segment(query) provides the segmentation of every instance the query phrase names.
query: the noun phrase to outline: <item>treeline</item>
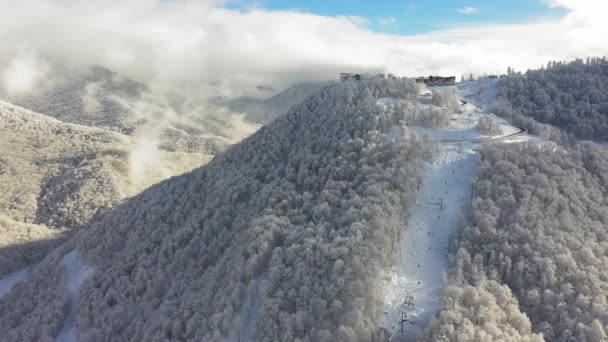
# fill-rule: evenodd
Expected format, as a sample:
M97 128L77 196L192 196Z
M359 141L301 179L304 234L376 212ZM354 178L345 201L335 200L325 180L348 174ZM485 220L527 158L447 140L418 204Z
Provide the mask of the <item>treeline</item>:
M82 286L78 308L78 334L81 341L130 341L134 340L217 341L249 333L254 341L366 341L378 324L376 315L384 301L378 287L381 272L392 260L392 244L396 242L409 207L413 206L422 178L422 165L436 149L435 143L409 135L406 125L409 113L392 108L385 110L376 104L377 98L389 96L412 100L417 98L417 87L412 81L372 79L360 82L332 83L256 133L206 165L188 174L169 179L116 207L77 238L78 251L96 271ZM37 298L42 278L47 277L51 289L56 279L38 271L35 284L24 284L0 301L0 329L9 340L27 341L49 339L59 330L57 313L52 310L63 297L40 299L25 312L9 310L9 305L19 305L19 299ZM59 267L57 257L51 256L40 266L50 270ZM237 316L251 323L238 325ZM245 302L258 304L243 308ZM250 324L251 331L240 330Z
M455 341L499 340L512 341L594 341L608 341L608 229L608 153L603 147L590 143L567 147L550 144L532 144L489 145L480 149L481 159L478 176L474 184L474 196L469 224L462 230L453 273L444 300L444 307L438 318L429 329L427 338Z
M496 112L501 116L503 111L510 111L533 118L540 122L553 125L575 135L579 138L603 142L608 141L608 58L588 58L584 61L580 59L570 63L552 62L539 70L531 70L523 74L512 73L498 82L499 91L498 100L504 100Z

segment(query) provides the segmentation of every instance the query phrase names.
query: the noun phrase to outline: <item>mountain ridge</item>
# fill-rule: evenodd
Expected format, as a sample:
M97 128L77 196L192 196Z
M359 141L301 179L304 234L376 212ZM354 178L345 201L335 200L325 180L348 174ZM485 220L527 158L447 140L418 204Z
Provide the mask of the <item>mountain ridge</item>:
M366 308L380 305L381 299L374 289L381 269L389 264L390 246L402 224L403 208L413 205L423 159L432 153L433 145L408 135L404 123L409 113L380 110L372 93L415 99L418 90L412 81L402 80L398 82L335 83L293 108L291 112L270 124L203 167L160 183L115 208L88 230L54 252L39 266L49 270L59 267L59 258L76 245L85 262L95 268L95 273L83 284L77 309L80 341L111 339L118 340L163 338L176 339L221 340L231 333L234 316L262 273L268 272L268 280L262 283L261 303L255 338L260 341L283 340L346 341L369 335L374 328L376 318ZM27 341L45 334L50 338L58 331L60 322L40 324L38 329L30 329L55 306L39 302L26 317L1 309L0 325L10 329L7 336ZM62 292L51 297L62 303L67 298L60 282L39 271L0 301L0 306L18 304L20 298L40 298L32 293L49 280L48 287ZM290 287L295 279L300 287Z

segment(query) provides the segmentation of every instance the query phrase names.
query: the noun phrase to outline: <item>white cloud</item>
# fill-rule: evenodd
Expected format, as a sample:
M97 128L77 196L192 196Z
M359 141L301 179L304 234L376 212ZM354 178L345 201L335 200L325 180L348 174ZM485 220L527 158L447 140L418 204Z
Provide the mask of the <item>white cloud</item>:
M463 8L457 10L457 11L462 14L472 14L479 13L480 10L478 8L474 7L465 7Z
M219 7L220 1L183 0L177 1L136 0L128 1L113 0L80 2L48 0L12 1L0 0L3 10L0 15L0 71L7 67L1 61L17 54L13 47L25 42L38 52L38 56L76 66L98 64L157 87L179 91L191 96L206 94L235 94L262 84L277 88L298 80L314 80L335 79L338 72L347 70L376 72L388 71L406 75L437 73L452 74L503 71L509 65L520 70L539 66L549 60L560 60L589 55L608 55L608 48L604 37L608 36L607 21L602 18L607 5L595 1L553 0L548 5L566 7L568 15L558 20L516 25L498 25L443 30L421 35L394 35L372 32L364 19L356 17L326 17L294 11L270 11L258 8L243 12ZM218 87L208 87L209 83L218 83Z
M49 65L44 60L39 58L33 50L26 47L21 47L11 56L1 56L5 58L10 57L3 70L0 63L1 76L0 83L9 95L19 95L33 90L49 70Z
M398 20L394 17L386 17L382 18L378 18L378 23L385 26L394 25L397 21Z

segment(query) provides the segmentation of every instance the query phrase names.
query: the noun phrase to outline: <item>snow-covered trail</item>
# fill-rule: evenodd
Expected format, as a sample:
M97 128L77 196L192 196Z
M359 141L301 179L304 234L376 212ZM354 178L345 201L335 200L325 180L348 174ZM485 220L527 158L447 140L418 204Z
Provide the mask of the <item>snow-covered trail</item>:
M418 202L401 235L399 243L400 247L399 263L391 272L389 285L385 290L385 325L398 341L401 334L401 318L408 320L403 324L406 335L411 335L426 327L431 317L440 309L442 288L448 267L449 238L463 221L464 208L470 200L471 183L476 167L477 155L470 147L466 148L456 144L443 144L434 159L425 166L424 182L419 195Z
M78 300L80 288L86 279L93 273L92 269L81 262L76 250L74 250L63 257L62 261L67 273L67 289L71 306L70 311L64 322L62 329L59 334L55 339L55 342L77 342L78 340L76 330L76 315L75 306Z
M521 133L521 129L512 126L505 120L496 118L503 132L502 136L490 137L481 135L477 127L479 119L490 114L470 103L466 103L461 106L461 112L452 114L449 126L445 129L410 127L410 131L418 135L429 134L439 142L439 152L425 165L423 185L417 199L417 204L404 227L398 242L399 250L399 259L395 266L385 274L385 281L382 287L384 298L383 316L384 326L391 335L391 341L416 341L418 333L426 328L430 320L441 308L442 292L449 265L449 239L464 222L465 214L471 199L471 186L477 166L478 155L475 149L479 144L504 139L504 142L520 142L529 140L530 136ZM392 102L387 99L382 99L377 104L385 108ZM496 82L486 84L486 88L491 88ZM484 89L491 92L496 93L491 89Z
M30 266L23 269L10 274L0 279L0 298L9 293L13 286L19 282L23 281L29 276L30 272Z

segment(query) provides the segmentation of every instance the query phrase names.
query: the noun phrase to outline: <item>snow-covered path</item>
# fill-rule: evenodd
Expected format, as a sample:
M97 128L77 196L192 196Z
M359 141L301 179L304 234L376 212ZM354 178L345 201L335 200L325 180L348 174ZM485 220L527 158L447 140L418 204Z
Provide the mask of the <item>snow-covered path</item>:
M26 266L26 268L10 274L0 279L0 298L9 293L12 288L15 284L24 280L28 277L30 272L30 268Z
M67 273L67 289L71 306L70 311L64 322L62 329L59 334L55 339L56 342L77 342L78 340L76 332L76 315L75 306L78 300L80 288L86 279L93 273L92 269L81 262L76 250L74 250L64 256L62 261Z
M441 308L441 298L444 281L448 271L449 241L454 232L464 223L464 216L471 199L471 185L477 166L478 154L473 150L481 143L504 139L508 141L526 141L530 136L520 134L521 130L512 126L503 119L496 118L504 134L499 137L489 137L481 135L477 127L479 119L489 114L470 103L461 106L461 113L454 113L446 130L417 127L410 127L410 131L418 135L429 134L439 142L439 150L432 160L426 164L424 172L424 182L417 199L417 204L404 227L399 240L399 259L395 266L385 274L385 281L382 287L384 298L383 316L384 326L392 336L390 341L416 341L418 332L426 328L430 320ZM378 105L386 107L388 100L379 101Z
M477 154L470 148L465 148L455 144L444 144L435 158L426 165L423 185L415 208L400 238L400 262L391 272L389 285L385 290L385 316L386 326L397 338L401 333L401 325L402 313L407 320L404 324L404 331L409 335L425 327L432 316L439 310L444 277L448 267L449 237L462 222L464 206L470 201L471 181L476 168Z

